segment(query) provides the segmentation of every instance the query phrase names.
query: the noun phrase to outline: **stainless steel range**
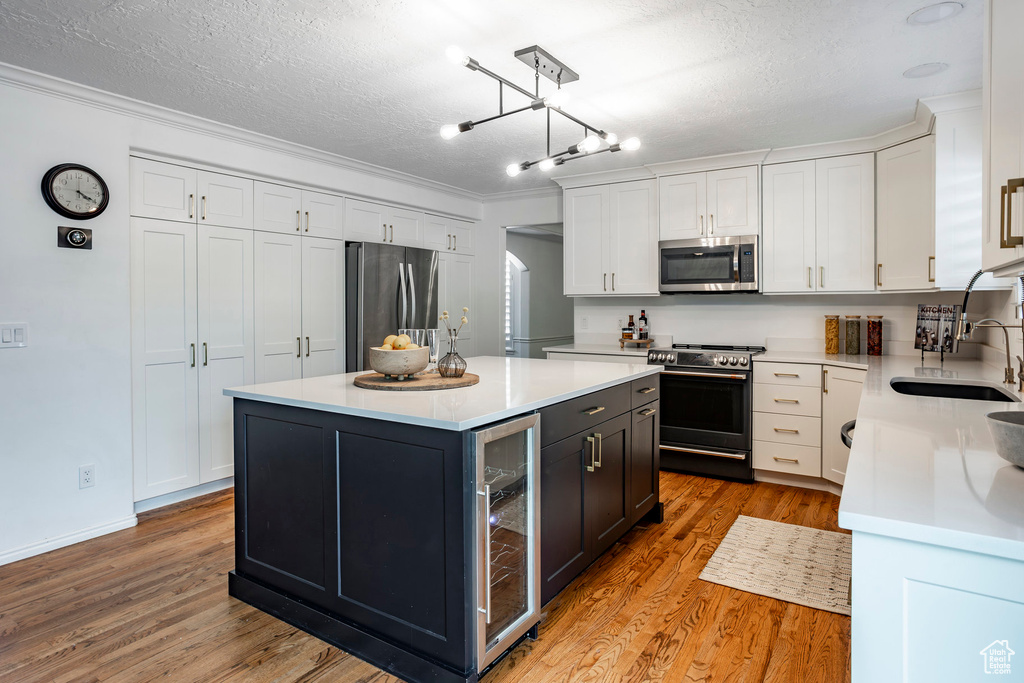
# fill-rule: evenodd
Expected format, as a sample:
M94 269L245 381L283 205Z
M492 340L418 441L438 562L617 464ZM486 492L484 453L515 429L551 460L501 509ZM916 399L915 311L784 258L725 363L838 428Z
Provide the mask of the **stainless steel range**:
M666 365L661 377L661 468L696 474L747 481L754 480L751 458L752 436L752 359L765 351L765 347L677 344L670 348L652 348L648 354L648 363Z

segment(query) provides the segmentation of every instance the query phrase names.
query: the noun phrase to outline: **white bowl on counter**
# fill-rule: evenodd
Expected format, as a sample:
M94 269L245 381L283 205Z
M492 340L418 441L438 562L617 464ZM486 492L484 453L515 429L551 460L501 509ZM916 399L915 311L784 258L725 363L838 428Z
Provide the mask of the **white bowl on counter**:
M986 420L994 441L997 454L1017 467L1024 468L1024 411L998 411L986 414Z
M401 381L425 369L429 362L429 348L423 347L414 349L394 350L385 350L378 347L371 347L369 351L369 362L372 369L388 378L392 377Z

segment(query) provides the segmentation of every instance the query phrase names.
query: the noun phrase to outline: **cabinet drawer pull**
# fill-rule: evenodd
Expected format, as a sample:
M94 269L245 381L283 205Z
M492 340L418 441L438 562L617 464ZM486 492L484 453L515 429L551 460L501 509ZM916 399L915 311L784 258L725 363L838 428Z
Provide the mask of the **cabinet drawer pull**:
M774 427L774 431L778 433L786 433L799 434L799 430L795 429L784 428L780 428Z
M933 274L936 257L934 256L928 256L928 282L933 283L937 280Z
M301 231L301 211L297 209L296 214L296 231L299 232Z
M581 412L591 416L601 412L606 408L604 406L596 406L585 410Z
M594 463L594 468L600 468L602 465L602 435L599 433L595 433L594 436L596 440L596 459Z
M639 414L642 416L648 416L653 415L656 411L657 410L652 408L650 409L642 410Z
M194 194L189 194L189 217L190 219L194 217Z
M191 367L196 367L196 348L194 343L190 344L191 350Z
M655 387L646 387L639 390L638 389L638 393L646 394L651 393L657 390L657 388Z
M774 398L773 401L777 403L782 403L799 404L799 400L795 399L788 399Z
M812 267L808 265L807 271L808 271L807 275L808 279L808 285L807 285L809 289L813 289L812 272Z
M799 378L800 375L797 373L782 373L777 372L773 373L775 377L788 377Z
M305 232L309 233L310 217L308 210L307 212L306 210L305 215L306 223Z
M882 287L881 274L880 276L882 265L884 264L878 263L876 266L876 284L878 287Z
M1000 200L1000 248L1013 248L1024 244L1024 236L1011 236L1012 222L1012 197L1018 188L1024 187L1024 178L1007 180L1007 185L1001 187Z
M208 366L208 344L205 342L202 343L203 349L203 356L204 354L203 367Z
M301 337L297 337L297 352L296 357L301 357Z
M202 220L206 220L207 219L206 202L206 196L202 196Z
M306 357L310 357L310 338L308 335L306 338Z
M777 462L785 462L790 463L799 464L799 460L794 458L781 458L773 455L773 459Z
M596 444L594 436L590 436L586 437L586 441L590 443L591 451L591 460L589 465L584 465L587 472L595 472L595 456Z

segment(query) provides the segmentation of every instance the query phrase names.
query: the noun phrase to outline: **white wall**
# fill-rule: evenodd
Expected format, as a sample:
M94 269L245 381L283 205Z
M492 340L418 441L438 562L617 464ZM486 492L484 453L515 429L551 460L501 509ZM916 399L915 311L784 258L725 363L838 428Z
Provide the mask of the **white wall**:
M963 294L956 292L943 293L780 296L749 294L686 294L630 298L577 298L574 313L577 343L614 343L618 336L620 318L628 320L628 314L639 315L641 307L646 309L652 335L672 334L675 342L750 345L766 345L770 349L786 340L792 345L794 340L804 340L807 350L824 348L824 315L862 315L862 353L866 353L866 315L883 315L883 338L886 348L885 353L912 353L918 303L961 303ZM1003 292L976 292L973 300L978 312L1002 297ZM964 347L964 354L972 353L972 348ZM841 331L846 323L841 317Z
M528 277L529 285L521 303L526 316L521 329L515 331L519 341L516 348L523 348L522 356L544 358L543 346L570 342L573 335L573 300L563 295L563 247L561 241L542 237L506 232L506 249L520 259L529 270Z
M433 184L352 167L343 160L311 160L317 152L294 151L285 144L49 79L0 66L0 206L4 206L0 244L0 322L28 322L30 347L0 351L0 459L6 467L0 482L0 564L134 523L131 442L128 173L130 150L168 156L477 220L481 217L481 201ZM102 216L81 224L95 231L92 252L56 248L56 226L74 223L51 212L40 195L40 180L47 169L62 162L81 162L103 175L110 189L110 205ZM96 464L96 486L79 490L78 467L84 464ZM478 244L497 243L479 231Z

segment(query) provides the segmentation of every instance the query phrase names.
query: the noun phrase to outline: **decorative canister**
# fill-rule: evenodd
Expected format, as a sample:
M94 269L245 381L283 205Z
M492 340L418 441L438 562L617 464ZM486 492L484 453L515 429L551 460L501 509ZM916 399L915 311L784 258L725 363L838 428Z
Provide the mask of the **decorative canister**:
M845 354L850 355L860 355L860 336L861 324L859 315L847 315L846 320Z
M839 315L825 315L825 354L839 354Z
M882 346L883 316L879 315L877 316L867 316L867 336L868 354L874 356L882 356Z

